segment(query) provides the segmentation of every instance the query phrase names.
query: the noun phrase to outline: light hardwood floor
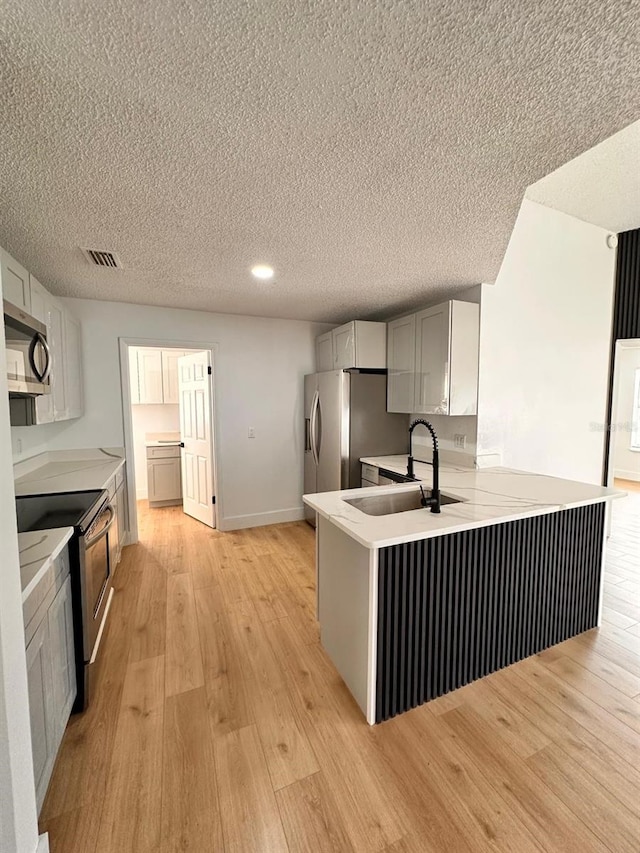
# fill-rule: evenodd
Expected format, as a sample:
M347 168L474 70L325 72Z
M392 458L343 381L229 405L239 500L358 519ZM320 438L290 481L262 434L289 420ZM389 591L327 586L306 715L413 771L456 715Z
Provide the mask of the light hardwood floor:
M68 726L41 817L41 831L49 831L52 853L173 853L178 851L272 853L277 851L423 853L470 851L638 851L640 839L640 493L616 503L606 574L603 626L376 727L370 729L321 647L314 615L314 534L300 522L221 535L184 516L179 508L150 510L141 504L140 543L126 549L115 579L116 591L99 663L98 686L91 708Z

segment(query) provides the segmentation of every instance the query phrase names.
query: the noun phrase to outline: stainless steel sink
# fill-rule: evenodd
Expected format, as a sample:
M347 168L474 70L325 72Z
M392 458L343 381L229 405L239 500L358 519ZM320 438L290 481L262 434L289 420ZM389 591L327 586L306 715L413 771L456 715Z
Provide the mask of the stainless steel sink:
M347 499L344 501L366 514L376 516L390 515L422 508L421 501L422 495L420 489L405 491ZM460 503L460 500L447 495L441 494L441 506ZM429 489L425 489L425 493L429 497Z

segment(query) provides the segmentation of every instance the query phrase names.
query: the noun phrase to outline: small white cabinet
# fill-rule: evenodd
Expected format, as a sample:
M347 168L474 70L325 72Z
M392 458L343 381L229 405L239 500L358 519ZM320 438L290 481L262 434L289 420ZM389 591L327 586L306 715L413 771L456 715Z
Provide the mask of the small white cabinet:
M162 352L158 349L140 349L137 354L138 377L139 387L139 404L163 404Z
M132 355L130 362L131 397L133 404L178 404L178 359L189 353L181 350L162 350L158 348L137 348Z
M155 446L147 447L147 470L148 498L150 506L163 506L182 503L181 447L177 444L168 446Z
M317 337L316 342L316 372L324 372L332 370L334 366L333 347L333 336L331 331Z
M33 768L38 812L42 806L57 754L76 696L76 676L74 646L73 615L68 556L66 548L54 563L54 567L23 605L25 632L27 638L26 655Z
M316 372L353 368L386 369L386 324L366 321L352 321L318 337L316 341Z
M388 411L423 414L458 415L473 415L477 413L479 326L479 308L477 304L453 300L388 323Z
M29 272L4 250L0 248L0 274L2 282L2 290L3 298L28 314L32 313Z

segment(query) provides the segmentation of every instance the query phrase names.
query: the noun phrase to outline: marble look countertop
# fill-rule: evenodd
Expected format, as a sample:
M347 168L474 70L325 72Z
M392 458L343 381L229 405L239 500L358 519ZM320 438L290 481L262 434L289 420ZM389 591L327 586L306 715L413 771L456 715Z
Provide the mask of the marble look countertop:
M67 527L22 533L18 534L18 540L22 594L22 601L25 602L40 583L48 572L53 569L53 563L73 535L73 527Z
M82 491L106 488L110 480L125 463L123 448L96 448L96 449L72 451L50 451L14 465L14 484L16 496Z
M440 488L442 493L459 499L460 503L443 506L440 514L431 513L429 509L420 509L382 516L371 516L346 503L345 499L418 490L418 485L404 484L330 492L304 496L305 503L368 549L379 548L552 512L624 496L624 492L593 485L505 468L474 469L450 464L440 464ZM406 474L406 456L364 457L361 462ZM431 465L416 463L415 474L430 488L432 480Z
M180 444L180 436L179 432L168 432L164 433L146 433L145 438L145 447L170 446L174 446Z

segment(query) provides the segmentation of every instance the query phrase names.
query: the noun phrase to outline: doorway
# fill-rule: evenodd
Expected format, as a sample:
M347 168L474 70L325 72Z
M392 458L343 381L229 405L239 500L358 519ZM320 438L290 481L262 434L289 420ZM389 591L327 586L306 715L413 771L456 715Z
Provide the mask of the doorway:
M214 411L216 346L192 343L120 339L122 396L129 511L129 544L138 542L138 503L151 511L168 506L180 506L184 512L210 527L217 527L217 511L220 503L216 491L217 474Z
M638 543L640 539L640 339L624 339L616 341L613 365L613 385L607 472L607 485L625 491L628 496L612 501L604 580L602 621L606 631L611 632L611 639L620 645L635 648L640 631L640 607L638 596L640 589L640 559L638 553Z

